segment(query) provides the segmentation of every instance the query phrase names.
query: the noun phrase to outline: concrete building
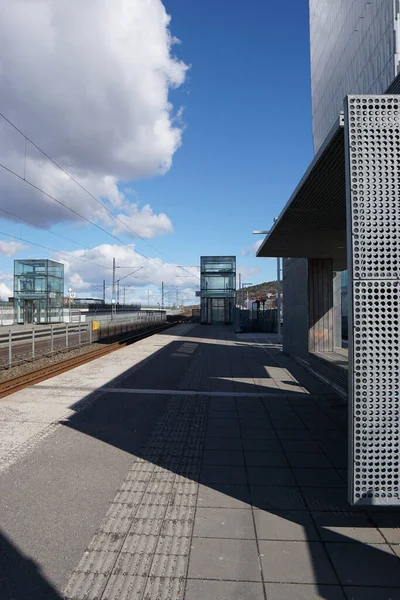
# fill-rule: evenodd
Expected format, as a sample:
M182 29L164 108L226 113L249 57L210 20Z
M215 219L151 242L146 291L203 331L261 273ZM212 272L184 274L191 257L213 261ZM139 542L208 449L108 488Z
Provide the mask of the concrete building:
M399 482L399 429L397 425L400 406L399 299L399 257L400 221L399 217L400 111L399 43L399 3L393 0L373 1L310 0L310 24L312 103L312 122L315 157L258 251L258 256L284 256L284 350L319 370L335 384L348 387L349 421L349 499L353 504L400 505ZM348 351L342 347L342 325L347 326L348 313Z

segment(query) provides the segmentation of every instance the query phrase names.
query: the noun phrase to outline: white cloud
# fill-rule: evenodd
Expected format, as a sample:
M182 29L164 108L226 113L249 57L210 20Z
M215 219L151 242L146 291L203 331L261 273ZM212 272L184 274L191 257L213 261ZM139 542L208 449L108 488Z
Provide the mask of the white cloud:
M264 240L259 240L254 243L253 243L251 247L246 249L241 249L240 252L242 256L255 255L256 255L257 251L261 245L263 241Z
M0 256L3 256L12 257L21 251L28 248L29 247L19 242L11 241L8 242L3 240L0 240Z
M13 282L14 277L13 274L9 273L0 272L0 281L6 281Z
M247 267L244 265L238 265L237 268L237 274L241 273L242 281L243 283L248 281L249 279L251 282L251 277L260 273L260 268L252 267Z
M168 97L170 89L182 85L188 67L173 56L173 40L169 28L170 21L161 0L57 0L15 0L2 3L0 26L0 90L3 112L44 150L65 168L97 197L103 197L115 208L128 207L128 220L148 209L132 206L119 190L118 183L165 173L171 167L173 155L182 142L181 112L177 106L176 115ZM25 157L25 139L0 119L0 159L4 164L74 209L95 220L109 223L106 211L28 143ZM45 226L79 218L4 171L0 175L0 204L25 218ZM149 206L152 219L144 218L135 229L140 231L142 224L144 237L167 233L173 228L166 214L153 215Z
M12 292L10 288L5 284L4 283L0 283L0 299L3 300L8 300L8 298L12 296Z
M128 210L128 215L118 214L119 219L128 225L126 227L119 221L115 221L113 233L117 235L124 233L131 237L138 237L133 234L133 231L137 232L142 237L148 239L153 237L160 236L173 232L173 226L171 221L167 215L163 213L156 215L148 204L140 209L137 205L131 205Z
M60 254L55 253L54 258L65 264L65 278L66 288L69 284L77 293L81 295L90 291L97 296L101 295L101 289L104 278L108 284L108 297L112 280L112 258L116 257L116 280L120 279L120 296L122 300L122 287L126 285L128 295L131 287L135 290L134 298L147 299L147 289L152 289L156 297L163 281L165 286L178 286L187 297L194 298L194 291L199 288L199 267L184 267L184 271L178 264L164 262L158 258L146 258L135 252L134 244L124 246L103 244L88 250L81 250ZM85 262L79 259L83 259L91 262ZM140 294L138 289L143 290ZM127 295L127 299L132 297Z

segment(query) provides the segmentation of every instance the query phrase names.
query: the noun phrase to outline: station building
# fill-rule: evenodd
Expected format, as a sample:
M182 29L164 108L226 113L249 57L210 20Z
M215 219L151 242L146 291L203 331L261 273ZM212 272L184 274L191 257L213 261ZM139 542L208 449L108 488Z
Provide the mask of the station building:
M399 3L388 0L367 2L363 0L331 1L310 0L311 86L312 90L312 125L315 157L257 252L258 257L284 257L284 293L283 340L284 350L329 379L333 385L347 390L349 413L349 501L354 504L377 505L400 505L400 456L400 349L399 310L400 288L400 95L400 44Z

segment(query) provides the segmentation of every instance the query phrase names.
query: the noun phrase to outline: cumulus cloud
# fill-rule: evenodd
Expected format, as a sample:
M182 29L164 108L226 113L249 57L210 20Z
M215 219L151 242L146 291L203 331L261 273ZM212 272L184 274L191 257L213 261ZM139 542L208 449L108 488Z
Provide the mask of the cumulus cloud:
M0 256L4 256L11 257L15 256L19 252L29 247L19 242L12 241L8 241L0 240Z
M161 288L161 281L166 286L177 286L184 290L188 298L193 299L195 295L194 291L199 288L199 268L190 266L183 268L178 264L164 262L158 258L147 258L137 253L133 244L126 246L103 244L91 249L74 251L61 254L54 253L54 258L65 264L66 287L70 286L79 294L87 293L100 294L104 278L110 287L112 280L112 258L116 258L116 280L121 280L120 288L122 294L122 286L126 286L129 294L129 290L132 286L135 290L135 299L142 298L147 298L147 289L151 286ZM142 290L139 294L138 289ZM128 294L127 298L131 299Z
M261 245L263 241L264 240L259 240L253 244L252 245L250 248L245 249L241 249L240 252L242 256L255 255Z
M246 282L247 280L251 281L251 277L260 273L260 268L252 267L247 267L244 265L238 265L237 268L237 274L241 273L242 278L242 282Z
M170 31L170 21L161 0L56 0L16 0L3 4L0 25L0 89L3 113L97 197L105 199L112 208L128 207L127 220L149 210L153 219L143 218L136 229L144 226L144 237L166 233L173 229L166 214L153 215L150 207L135 208L120 190L120 183L165 173L171 166L174 153L181 144L182 130L180 106L175 109L169 100L169 90L184 83L187 66L173 56L174 39ZM107 212L83 191L8 124L0 118L0 160L9 168L74 209L95 220L107 222ZM12 206L16 213L45 226L80 218L2 170L0 174L0 204Z
M10 288L5 284L4 283L0 283L0 299L3 300L8 300L8 298L12 296L12 292Z
M118 214L119 220L115 222L113 233L116 235L123 233L131 237L136 237L132 231L138 232L141 237L148 239L157 236L161 236L173 232L173 226L171 221L167 215L163 213L158 214L154 214L150 206L146 205L141 208L137 205L129 205L128 214Z

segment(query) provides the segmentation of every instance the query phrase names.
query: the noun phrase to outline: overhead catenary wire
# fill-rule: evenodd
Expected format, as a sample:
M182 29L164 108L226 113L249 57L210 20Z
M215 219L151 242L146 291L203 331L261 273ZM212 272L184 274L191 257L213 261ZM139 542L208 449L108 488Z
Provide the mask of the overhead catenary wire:
M82 248L82 243L75 240L64 235L42 226L17 215L0 207L0 211L10 216L23 222L45 231L51 234L59 237L71 242ZM104 257L104 258L109 259L109 257L96 248L97 249L90 249L92 251L98 253ZM84 248L89 249L88 247Z
M135 250L128 244L88 219L73 209L69 207L43 190L36 186L26 178L26 141L33 145L37 150L66 175L86 193L100 205L111 215L121 223L135 235L147 244L158 253L163 256L169 261L174 262L171 258L159 250L139 234L121 218L117 215L95 196L77 180L64 168L51 157L0 111L0 116L25 139L25 151L24 178L4 165L0 163L0 166L7 171L30 185L34 188L84 220L112 237L128 247L135 252L147 260L159 266L158 264L149 257ZM188 273L192 277L200 278L180 265L180 268Z
M57 203L63 207L84 220L89 224L95 227L107 235L111 237L120 243L130 249L133 253L141 256L158 267L165 267L165 265L160 265L152 259L138 251L135 247L135 249L129 244L125 242L110 232L106 230L77 211L71 208L66 205L61 201L45 191L40 188L28 180L23 178L17 173L2 163L0 163L0 167L2 168L19 179ZM198 276L191 274L193 278Z
M16 240L22 241L29 244L34 245L58 254L66 256L71 260L71 258L95 265L104 269L111 270L112 272L112 267L101 265L92 261L83 258L78 256L72 255L69 253L58 250L23 238L19 236L12 235L7 232L0 231L0 235L12 238Z

